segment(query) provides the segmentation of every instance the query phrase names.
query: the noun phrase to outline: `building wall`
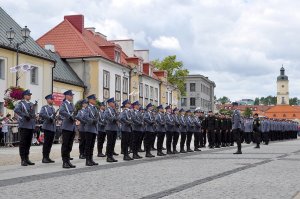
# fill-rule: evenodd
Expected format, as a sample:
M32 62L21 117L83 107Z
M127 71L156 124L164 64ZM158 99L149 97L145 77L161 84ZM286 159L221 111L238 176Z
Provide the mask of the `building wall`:
M277 105L283 104L282 103L282 97L284 97L285 104L289 104L289 81L287 80L281 80L283 81L278 80L277 83Z
M121 102L126 99L128 99L130 91L129 86L130 79L129 75L130 69L128 68L123 67L117 64L101 59L98 63L98 77L100 78L97 78L99 87L98 94L99 92L99 98L102 102L104 99L104 94L103 90L104 90L103 86L104 76L104 71L108 71L110 75L109 97L115 97L116 99L116 86L115 81L116 75L120 76L121 78L121 97L120 102ZM128 93L127 94L123 93L123 89L124 85L123 84L123 78L127 78L128 79L128 83L127 85L128 89Z
M50 61L35 57L19 53L19 64L29 64L38 67L38 80L37 84L31 84L30 79L30 71L25 73L26 72L19 72L19 77L18 85L25 89L30 89L33 94L32 97L32 101L38 101L38 109L45 104L44 97L52 92L52 70L54 63ZM7 88L11 86L15 86L16 82L16 73L11 73L9 68L16 66L16 52L0 48L0 58L5 60L5 80L0 80L0 96L4 96L4 93ZM0 103L3 102L3 97L0 97Z
M194 110L195 108L199 108L204 111L210 111L210 110L214 111L214 87L215 87L214 83L209 80L201 75L194 75L186 77L186 95L181 97L180 107L184 108L185 109L189 109ZM191 91L191 83L195 84L195 91ZM191 104L191 98L193 98L195 102L195 106ZM186 99L186 103L182 104L183 100Z
M54 81L53 84L53 92L62 93L63 93L68 90L72 90L74 94L73 102L75 103L80 100L84 98L84 88L77 86L60 82Z
M159 105L160 103L160 94L159 90L160 86L160 81L154 79L150 77L144 76L143 75L140 79L140 83L144 84L143 85L143 97L141 101L139 102L144 106L146 106L150 102L155 105ZM149 95L148 99L146 99L146 86L144 85L148 85ZM150 92L150 87L153 87L153 96L151 99ZM158 95L157 99L155 99L155 89L158 89Z

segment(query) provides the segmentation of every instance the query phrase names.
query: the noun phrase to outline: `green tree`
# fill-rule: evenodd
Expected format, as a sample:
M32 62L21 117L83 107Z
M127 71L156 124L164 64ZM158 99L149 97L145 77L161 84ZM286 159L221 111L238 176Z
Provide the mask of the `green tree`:
M169 82L174 85L176 85L180 91L182 95L185 95L186 91L185 88L185 78L189 73L190 72L186 69L184 69L183 62L181 61L176 60L176 55L172 55L174 56L168 56L164 58L164 59L160 61L159 59L152 61L152 63L157 69L162 70L166 70L168 73L168 82Z
M252 117L253 112L252 111L249 107L246 107L243 113L244 118L245 117L248 117L248 119L251 115Z
M289 104L292 105L298 105L299 100L298 99L297 97L293 97L295 98L290 98L289 100Z
M254 101L254 105L259 105L259 98L257 96Z
M218 102L220 102L222 104L230 103L230 99L228 97L224 96L220 98L219 97Z

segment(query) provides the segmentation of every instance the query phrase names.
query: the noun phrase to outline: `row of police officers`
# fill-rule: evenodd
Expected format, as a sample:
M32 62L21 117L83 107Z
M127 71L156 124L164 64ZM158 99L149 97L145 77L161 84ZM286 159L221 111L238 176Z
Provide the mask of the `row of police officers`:
M235 109L231 117L227 115L214 114L210 111L206 117L203 112L197 110L193 113L189 110L180 109L169 106L164 107L161 105L155 108L150 102L143 110L138 101L131 103L128 99L122 102L121 113L117 110L114 98L107 99L106 103L97 101L96 95L90 95L85 99L80 101L80 109L74 107L73 100L73 94L71 90L64 92L65 98L58 110L55 110L53 106L54 100L51 94L45 97L47 104L41 108L39 115L43 121L44 142L43 147L43 163L55 163L49 157L56 130L56 120L58 116L62 119L62 136L61 155L63 163L62 168L75 168L76 166L72 164L70 154L72 150L76 131L78 130L80 135L79 152L80 152L79 159L86 159L86 166L90 166L99 165L93 159L93 155L95 144L97 138L97 145L98 157L106 157L107 162L117 162L114 156L119 155L114 151L118 132L121 131L121 152L125 161L142 158L139 152L145 152L145 157L150 158L155 157L152 152L156 140L157 156L161 156L198 151L208 143L209 148L216 148L234 146L234 140L237 144L238 149L235 154L241 154L241 144L244 140L248 143L250 138L259 146L261 134L266 144L270 140L297 138L296 130L299 126L293 122L287 122L272 120L260 120L255 114L254 119L244 119L241 115L239 110ZM35 108L36 104L31 103L31 94L30 90L23 91L23 100L16 106L14 111L19 117L19 129L21 137L20 146L21 166L34 165L29 159L29 152L35 124ZM107 140L105 154L103 148L105 140ZM193 137L195 142L191 143ZM233 103L233 108L237 105Z

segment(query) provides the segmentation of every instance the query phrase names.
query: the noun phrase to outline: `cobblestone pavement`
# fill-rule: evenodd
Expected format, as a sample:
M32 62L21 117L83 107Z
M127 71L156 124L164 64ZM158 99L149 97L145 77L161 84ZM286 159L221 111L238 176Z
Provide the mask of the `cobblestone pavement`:
M299 198L300 184L300 140L289 141L272 143L268 146L262 145L261 149L254 149L252 145L243 145L243 155L232 155L236 148L234 147L211 150L205 149L201 152L175 155L138 160L127 162L122 161L122 157L118 156L119 163L110 164L106 163L104 158L94 158L101 165L92 167L84 167L84 160L79 160L77 156L78 150L72 154L76 158L73 162L77 165L76 169L62 170L59 155L59 145L54 146L54 150L58 153L55 164L48 165L37 162L37 166L19 167L19 159L17 162L11 161L10 165L4 165L2 157L9 156L17 159L17 149L0 149L0 159L1 163L0 170L0 198L90 198L94 197L101 198L220 198L236 198L240 199L247 198L268 198L272 199L283 198ZM34 147L33 151L37 151L36 160L40 160L40 147Z

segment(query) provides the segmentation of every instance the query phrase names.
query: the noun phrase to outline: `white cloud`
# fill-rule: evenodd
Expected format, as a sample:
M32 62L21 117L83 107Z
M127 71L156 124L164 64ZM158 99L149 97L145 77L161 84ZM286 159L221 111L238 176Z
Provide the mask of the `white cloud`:
M160 36L160 37L152 41L152 46L156 48L162 49L173 50L177 50L181 49L180 44L177 38L172 36L170 37L164 36Z
M300 97L300 92L298 88L300 84L300 59L299 55L300 49L300 13L298 9L300 5L300 1L296 0L283 1L279 0L253 0L249 1L235 0L228 1L220 0L191 0L187 1L175 0L146 0L142 1L136 0L90 0L83 5L81 0L64 0L62 4L61 0L24 0L19 4L14 1L0 0L1 6L22 26L27 25L31 30L32 36L36 39L63 20L64 15L72 13L79 13L85 16L86 26L95 26L97 31L107 35L109 39L118 39L131 38L135 40L135 45L140 49L150 49L150 55L152 59L160 58L172 54L176 54L178 59L182 60L191 73L199 73L207 76L216 83L216 93L217 97L224 95L228 96L232 99L236 99L269 95L276 95L276 78L283 63L290 81L290 96Z

